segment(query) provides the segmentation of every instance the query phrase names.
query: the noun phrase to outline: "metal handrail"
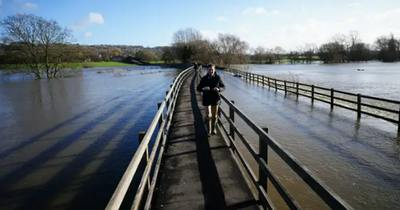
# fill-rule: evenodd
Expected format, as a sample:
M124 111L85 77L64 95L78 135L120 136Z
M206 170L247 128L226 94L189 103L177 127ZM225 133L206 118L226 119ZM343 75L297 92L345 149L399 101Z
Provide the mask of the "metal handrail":
M250 80L277 89L275 90L280 90L291 93L305 97L310 98L313 104L314 100L320 101L331 105L331 110L336 106L357 112L357 118L360 119L362 114L367 115L386 120L387 121L398 124L398 133L400 133L400 101L358 94L337 90L330 88L321 87L297 82L293 82L272 78L235 69L229 70L244 77L245 80ZM399 106L396 110L364 103L362 103L363 99L373 100L378 102L382 102L388 104ZM367 108L383 112L397 115L399 117L397 119L393 119L386 116L379 115L368 111L364 111L363 108ZM343 94L344 95L353 97L357 97L356 101L350 100L343 97L337 97L335 93ZM354 106L358 107L355 109L344 104L335 103L335 100L344 101ZM323 95L324 97L328 97L329 101L323 100L317 96L316 98L314 94ZM330 95L315 91L317 90L330 91ZM310 89L299 88L299 85L304 86L310 88ZM295 93L287 89L289 88L296 91ZM296 85L296 87L289 87L290 83L292 85ZM300 89L303 93L299 93Z
M304 166L292 155L285 149L270 135L263 129L258 126L237 107L221 93L221 98L229 106L229 117L222 107L219 108L219 116L218 127L224 138L229 146L232 153L242 172L246 174L250 178L250 182L257 188L258 194L258 202L266 209L276 209L268 195L267 190L267 179L270 179L271 182L290 209L301 209L301 207L273 172L271 168L268 165L268 146L289 166L327 205L333 209L351 209L353 208L349 205L336 194L326 185L320 180L308 169ZM234 122L234 118L235 114L241 118L258 136L260 140L258 154L246 139ZM235 136L239 137L239 138L245 147L257 163L259 167L259 173L258 178L248 163L244 158L243 154L238 150ZM229 131L222 122L222 117L224 117L228 123L230 127ZM197 81L199 81L199 73L197 76ZM252 193L257 196L257 191Z
M149 127L132 159L105 209L108 210L115 210L119 209L126 195L128 189L131 184L133 178L136 174L140 165L144 161L146 167L142 175L142 181L139 186L131 209L138 209L143 204L142 202L146 186L148 191L145 205L149 208L156 183L158 172L163 154L163 150L168 133L176 103L177 98L181 87L186 78L193 72L193 67L189 67L178 75L171 87L164 100L159 106L159 108L152 122ZM150 141L158 124L159 130L150 157L148 155L148 150ZM157 158L156 170L154 170L153 177L149 177L151 173L150 172ZM166 116L164 119L164 109L167 108ZM157 150L161 150L160 151L156 159Z

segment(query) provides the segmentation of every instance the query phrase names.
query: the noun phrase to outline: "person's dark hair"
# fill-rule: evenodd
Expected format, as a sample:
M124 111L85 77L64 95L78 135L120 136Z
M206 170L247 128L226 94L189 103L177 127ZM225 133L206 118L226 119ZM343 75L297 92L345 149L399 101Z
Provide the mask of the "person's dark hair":
M210 64L206 67L209 68L214 68L215 70L215 65L214 64Z

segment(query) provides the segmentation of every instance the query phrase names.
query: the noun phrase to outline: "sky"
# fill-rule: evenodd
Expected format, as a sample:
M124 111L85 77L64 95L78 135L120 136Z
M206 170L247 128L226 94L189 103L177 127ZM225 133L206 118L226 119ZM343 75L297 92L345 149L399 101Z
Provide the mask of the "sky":
M178 30L190 27L199 30L203 36L212 40L216 38L220 32L234 34L249 43L251 47L262 46L268 48L280 46L287 50L295 49L307 43L319 45L330 40L336 34L347 34L351 31L357 31L363 42L373 43L378 36L394 34L400 39L400 0L284 0L280 1L258 0L117 0L0 0L0 19L19 13L30 13L55 20L61 25L67 27L72 30L77 43L84 44L140 45L152 47L169 45L172 41L172 34Z

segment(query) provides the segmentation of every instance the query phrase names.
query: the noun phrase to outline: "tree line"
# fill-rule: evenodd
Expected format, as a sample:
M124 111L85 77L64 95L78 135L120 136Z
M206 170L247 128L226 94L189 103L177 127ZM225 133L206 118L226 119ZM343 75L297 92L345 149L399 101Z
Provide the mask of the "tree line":
M247 54L249 47L248 43L236 36L231 34L219 34L217 40L209 40L204 38L199 31L192 28L187 28L179 30L173 34L173 42L170 46L163 48L162 60L166 63L177 63L175 62L186 63L196 62L205 63L214 63L221 66L229 66L236 63L247 63L249 58Z
M0 21L1 32L0 57L0 63L13 64L26 64L37 78L45 77L50 78L57 77L67 62L110 61L118 57L117 61L130 62L137 60L146 62L161 61L167 64L174 63L214 63L220 66L229 67L233 64L256 63L270 64L283 62L296 63L311 63L315 61L320 61L327 63L361 62L372 60L377 60L385 62L394 62L400 60L400 40L391 35L378 37L372 45L362 42L357 32L351 32L347 35L341 34L334 35L328 42L318 47L316 44L307 44L288 51L279 46L269 49L262 46L251 48L247 42L232 34L222 33L214 40L207 39L197 30L192 28L180 29L173 34L171 46L148 48L141 46L113 45L86 45L72 44L75 40L70 29L60 26L55 20L48 20L32 14L18 14L7 17Z
M327 42L318 47L316 44L305 44L293 50L286 51L282 47L278 46L271 49L260 46L254 48L250 48L248 43L236 36L231 34L219 34L217 39L213 40L205 39L200 32L192 28L187 28L179 30L173 34L173 43L168 47L164 48L162 58L166 63L173 62L201 62L205 63L212 62L222 66L229 66L233 64L253 63L268 64L287 62L292 64L297 63L311 63L315 61L321 61L325 63L367 62L365 61L376 60L386 62L394 62L400 60L400 39L396 39L393 35L378 37L373 45L362 42L357 32L353 31L347 35L343 34L339 34L335 35Z

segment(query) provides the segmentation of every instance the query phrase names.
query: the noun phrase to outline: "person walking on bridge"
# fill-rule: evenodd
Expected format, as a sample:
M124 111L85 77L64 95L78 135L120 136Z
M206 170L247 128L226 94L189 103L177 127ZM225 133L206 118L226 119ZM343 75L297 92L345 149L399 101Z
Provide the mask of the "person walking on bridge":
M218 109L218 105L219 107L221 101L220 92L224 91L225 87L224 83L221 78L216 72L215 65L211 64L207 66L207 74L203 77L202 77L200 82L197 88L198 91L203 92L203 98L202 103L205 107L206 113L206 121L208 121L208 131L209 135L212 134L216 134L216 125L218 121L217 115Z

